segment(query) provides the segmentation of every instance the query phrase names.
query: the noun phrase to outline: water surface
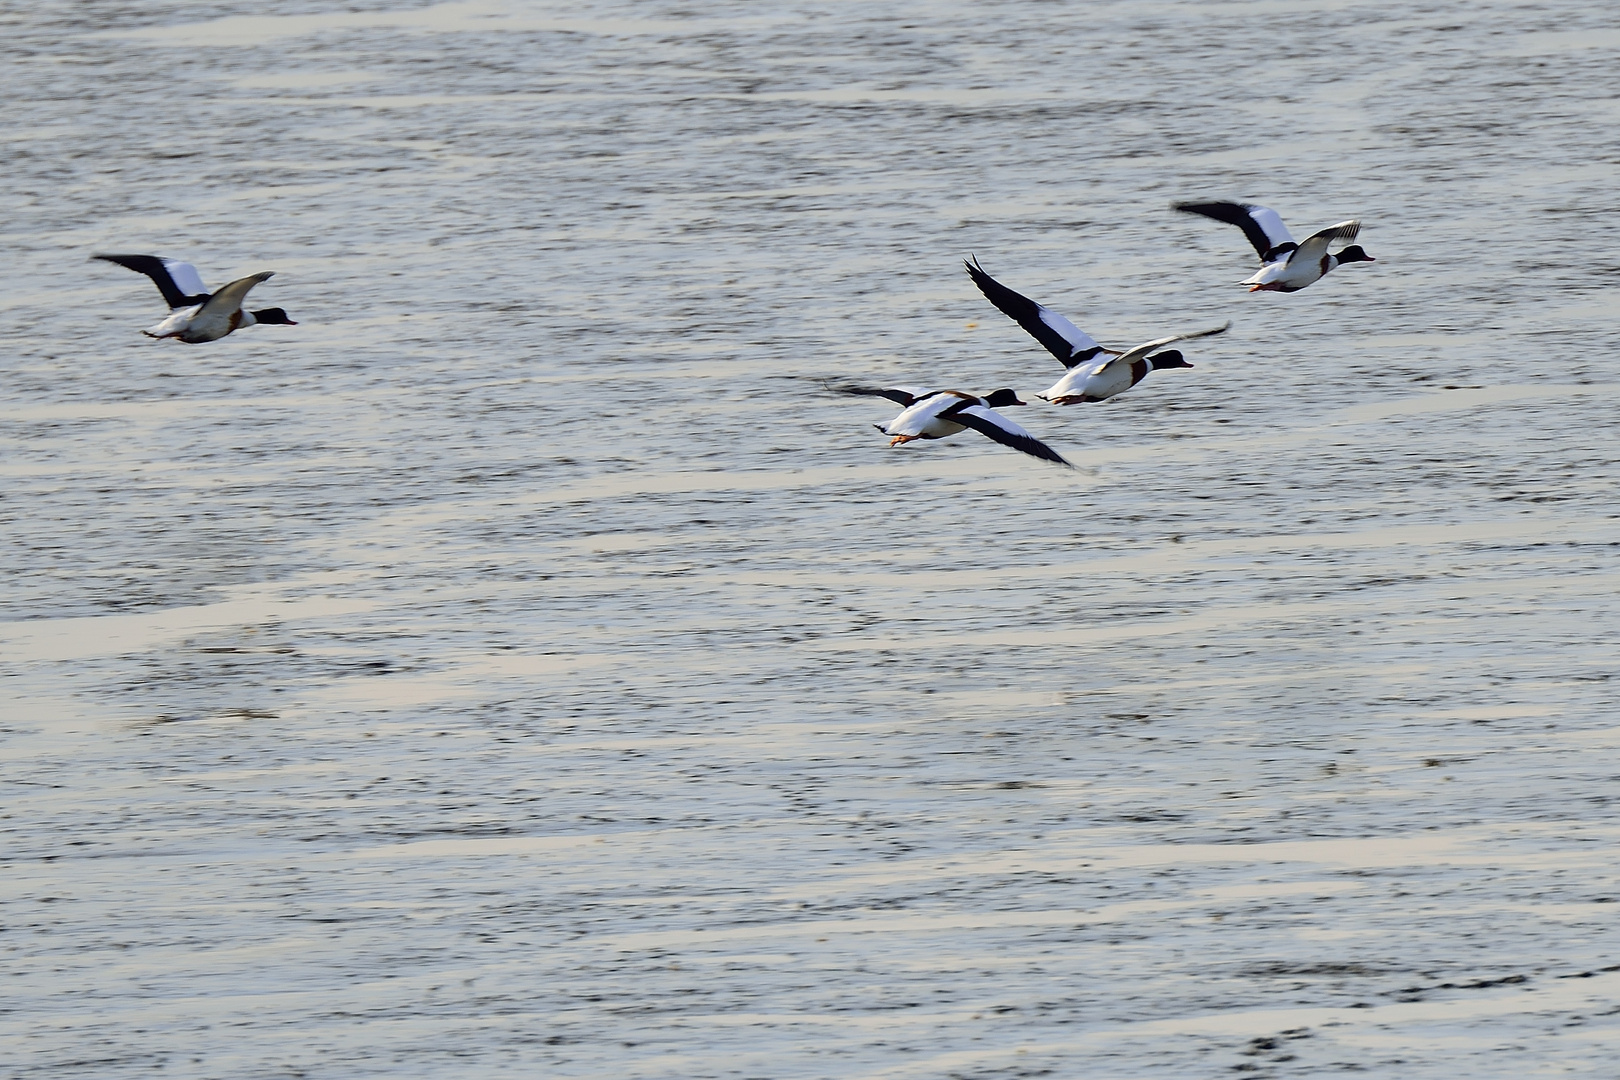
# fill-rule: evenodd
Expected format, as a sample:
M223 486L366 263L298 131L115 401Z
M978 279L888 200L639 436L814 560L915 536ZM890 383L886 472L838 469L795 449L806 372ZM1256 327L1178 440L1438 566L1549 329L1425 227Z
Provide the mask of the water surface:
M1620 1039L1616 904L1616 491L1618 30L1601 2L916 4L265 3L28 6L4 18L4 517L0 1032L18 1077L812 1077L1609 1076ZM967 254L1114 346L1233 319L1232 332L1189 345L1194 370L1163 372L1107 405L1015 412L1081 468L1060 471L972 436L890 451L874 430L888 403L826 394L822 379L1043 389L1058 367L960 273ZM1354 215L1374 256L1294 296L1243 293L1252 258L1237 229L1167 211L1177 198L1263 200L1303 233ZM211 284L271 268L252 298L300 320L193 347L139 336L162 315L151 284L90 254L146 250L193 260Z

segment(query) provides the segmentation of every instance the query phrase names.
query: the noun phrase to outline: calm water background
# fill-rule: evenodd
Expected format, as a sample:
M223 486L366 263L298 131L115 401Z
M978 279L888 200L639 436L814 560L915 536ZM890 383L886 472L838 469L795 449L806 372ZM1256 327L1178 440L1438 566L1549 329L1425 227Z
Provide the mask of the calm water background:
M0 1034L15 1077L812 1077L1613 1076L1620 1030L1616 387L1620 380L1620 32L1611 3L448 3L44 3L1 7L3 291L0 832ZM822 378L1042 389L1059 370L960 273L965 254L1115 346L1233 318L1233 331L1108 405L1018 410L1016 417L1083 467L1066 473L974 437L890 451L874 430L888 403L826 395ZM1303 233L1354 215L1374 256L1293 297L1242 292L1253 259L1235 228L1167 212L1175 198L1262 200ZM301 321L194 347L139 336L163 314L150 283L89 254L150 251L193 260L211 284L271 268L252 299Z

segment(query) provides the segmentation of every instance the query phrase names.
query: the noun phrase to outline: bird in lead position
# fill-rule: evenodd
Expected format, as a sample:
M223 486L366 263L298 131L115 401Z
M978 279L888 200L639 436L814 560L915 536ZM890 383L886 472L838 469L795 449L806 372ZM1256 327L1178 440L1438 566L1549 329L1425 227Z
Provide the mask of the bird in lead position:
M891 438L890 447L914 441L945 438L970 428L997 442L1038 458L1071 467L1063 457L1021 427L995 411L999 408L1025 405L1011 388L999 389L983 397L957 390L936 390L924 387L872 387L845 385L827 387L835 391L852 395L884 397L902 406L904 410L889 423L873 425Z
M1226 201L1174 203L1173 208L1181 212L1200 215L1240 227L1260 257L1262 268L1240 284L1250 285L1249 291L1296 292L1306 287L1344 263L1377 261L1358 245L1351 245L1336 253L1328 253L1330 243L1354 241L1360 229L1359 220L1348 220L1322 229L1296 245L1283 221L1275 211L1258 205Z
M174 338L187 343L199 343L217 340L241 328L258 324L297 325L280 306L251 312L242 306L248 292L256 285L273 276L273 272L262 272L232 281L216 292L209 294L193 264L158 256L118 254L97 254L92 258L114 263L147 276L154 282L170 309L170 316L142 333L155 338Z
M1155 370L1192 367L1180 350L1154 351L1174 342L1224 333L1231 323L1212 329L1157 338L1122 351L1105 348L1061 314L997 282L975 260L963 262L971 278L990 302L1020 325L1066 367L1066 374L1053 386L1036 397L1060 405L1102 401L1124 392Z

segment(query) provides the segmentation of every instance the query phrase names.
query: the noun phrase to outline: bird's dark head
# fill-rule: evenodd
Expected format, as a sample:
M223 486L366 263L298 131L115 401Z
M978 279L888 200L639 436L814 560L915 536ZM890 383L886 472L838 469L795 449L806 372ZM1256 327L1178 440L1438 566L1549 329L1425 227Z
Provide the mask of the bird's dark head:
M1154 370L1173 368L1190 368L1194 366L1185 360L1182 351L1171 349L1148 358Z
M278 325L297 325L297 323L290 319L284 309L277 307L252 312L256 322L261 324Z
M1352 245L1337 253L1336 259L1339 264L1354 262L1372 262L1376 260L1371 256L1359 245Z
M1014 406L1022 406L1026 403L1018 399L1015 390L1008 388L1001 388L992 392L984 399L989 406L996 408Z

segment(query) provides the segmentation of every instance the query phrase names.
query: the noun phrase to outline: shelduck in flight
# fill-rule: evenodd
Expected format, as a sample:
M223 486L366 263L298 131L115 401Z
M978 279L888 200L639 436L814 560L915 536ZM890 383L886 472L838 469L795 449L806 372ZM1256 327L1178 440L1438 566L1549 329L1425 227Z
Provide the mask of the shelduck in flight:
M996 412L995 408L1025 405L1012 389L1002 388L982 397L956 390L934 390L922 387L870 387L847 385L828 387L833 390L853 395L885 397L904 407L903 411L886 425L875 425L882 433L891 437L890 447L919 439L928 440L946 438L970 427L997 442L1038 458L1067 466L1069 462L1025 430Z
M1124 351L1106 349L1062 315L996 281L974 260L963 263L976 285L995 306L1017 322L1068 369L1063 378L1038 397L1058 405L1102 401L1124 392L1147 376L1152 370L1193 367L1179 350L1153 351L1172 342L1220 334L1230 327L1230 321L1219 328L1158 338Z
M194 266L186 262L148 255L97 254L93 258L114 263L148 276L156 285L171 310L169 316L158 324L141 332L155 338L175 338L187 343L201 343L220 339L240 328L257 324L298 325L279 307L249 312L242 307L246 294L257 284L273 276L273 272L263 272L232 281L215 293L208 292Z
M1302 243L1296 244L1279 215L1270 209L1252 204L1220 201L1203 203L1184 202L1174 204L1174 209L1239 226L1259 255L1263 266L1258 272L1240 284L1251 285L1250 291L1294 292L1309 286L1337 266L1345 263L1377 261L1358 245L1351 245L1334 254L1327 252L1331 242L1355 240L1361 225L1357 219L1341 222L1311 235Z

